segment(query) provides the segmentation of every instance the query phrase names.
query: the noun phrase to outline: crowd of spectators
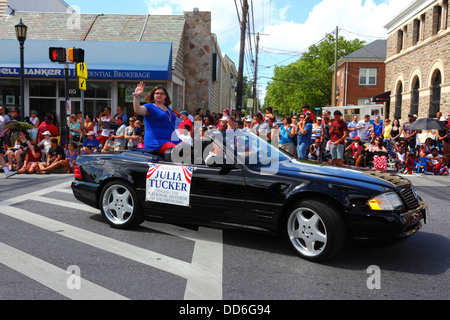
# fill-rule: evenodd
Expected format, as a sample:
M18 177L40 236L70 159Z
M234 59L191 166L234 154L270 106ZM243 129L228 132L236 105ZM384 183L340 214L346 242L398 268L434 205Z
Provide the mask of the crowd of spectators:
M394 163L395 169L399 172L411 172L415 158L428 158L427 169L437 174L447 173L450 166L450 145L449 140L450 112L446 118L439 113L436 117L446 125L446 130L432 131L430 137L424 143L420 142L418 132L408 128L418 117L410 113L407 123L401 124L399 119L382 121L377 115L372 123L370 115L366 115L361 120L355 115L350 123L345 122L340 111L332 112L325 110L321 116L315 116L308 105L303 105L301 114L285 115L278 123L271 107L250 117L245 117L235 110L223 109L221 114L198 109L193 116L186 111L174 111L177 116L175 127L179 139L185 143L193 145L194 123L200 124L203 133L211 128L230 132L239 129L253 132L267 139L270 143L278 145L284 151L300 159L333 163L337 165L348 164L358 166L371 167L377 170L386 171L388 162ZM122 107L117 107L117 113L112 116L110 107L106 107L103 111L94 115L87 114L82 122L81 113L70 115L68 120L69 141L63 144L54 114L46 115L40 124L37 111L33 110L28 121L34 128L27 130L20 130L15 138L8 129L2 128L0 132L0 164L8 177L14 174L49 173L59 168L70 174L78 155L84 154L126 150L133 148L144 148L144 122L142 116L124 114ZM0 106L0 126L12 119L14 114L9 117L5 112L5 108Z

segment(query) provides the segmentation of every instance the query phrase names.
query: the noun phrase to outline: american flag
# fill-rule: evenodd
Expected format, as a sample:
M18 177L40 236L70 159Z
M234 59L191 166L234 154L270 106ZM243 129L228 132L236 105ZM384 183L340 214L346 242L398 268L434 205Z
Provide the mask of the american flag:
M182 166L182 169L187 182L190 184L191 182L191 180L194 169L193 167L188 167Z
M159 169L161 165L157 165L152 163L150 164L149 165L149 169L147 175L147 179L148 179Z

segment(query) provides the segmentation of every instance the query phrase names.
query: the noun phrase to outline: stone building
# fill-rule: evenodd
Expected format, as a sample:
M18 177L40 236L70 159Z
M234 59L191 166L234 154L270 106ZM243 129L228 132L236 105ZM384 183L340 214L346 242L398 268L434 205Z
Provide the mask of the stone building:
M447 114L450 110L450 32L449 23L448 0L416 0L384 27L388 31L386 66L386 79L385 90L390 93L390 109L386 110L391 119L397 118L407 121L408 113L417 114L419 118L430 117L435 118L438 111Z
M60 120L64 117L65 98L64 91L64 65L49 62L49 47L80 48L85 49L85 58L88 71L87 89L85 97L85 113L94 114L109 106L115 113L117 106L122 106L127 113L132 113L132 93L138 81L144 81L149 91L154 85L161 84L167 88L172 99L172 108L179 111L184 109L193 114L197 109L209 110L218 113L221 109L232 107L235 99L233 78L237 78L237 72L233 62L221 53L217 38L211 31L211 13L195 9L182 15L157 16L149 15L95 14L81 14L71 11L56 13L15 11L0 19L0 103L9 107L18 106L20 96L19 83L20 74L19 47L14 28L21 18L28 27L28 34L25 43L25 117L35 108L41 115L52 112L56 113ZM70 66L69 98L72 106L72 113L80 110L80 92L73 66Z

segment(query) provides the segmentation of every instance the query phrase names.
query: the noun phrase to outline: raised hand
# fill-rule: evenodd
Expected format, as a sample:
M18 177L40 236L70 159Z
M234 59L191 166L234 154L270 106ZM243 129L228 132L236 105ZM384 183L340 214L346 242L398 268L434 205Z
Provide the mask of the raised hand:
M144 93L145 85L145 83L141 81L137 86L134 92L136 96L139 96Z

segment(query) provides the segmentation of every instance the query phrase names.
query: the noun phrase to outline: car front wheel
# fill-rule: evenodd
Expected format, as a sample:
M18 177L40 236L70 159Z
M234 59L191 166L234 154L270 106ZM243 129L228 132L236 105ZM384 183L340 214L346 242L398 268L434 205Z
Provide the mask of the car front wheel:
M100 197L100 208L103 215L107 220L110 225L117 228L126 229L134 227L138 225L144 221L143 215L140 211L140 204L135 190L130 184L123 181L112 181L104 187Z
M339 213L331 207L318 201L312 200L298 202L286 219L287 236L290 243L298 254L304 259L316 262L328 260L339 252L340 252L345 242L345 228L343 220Z

